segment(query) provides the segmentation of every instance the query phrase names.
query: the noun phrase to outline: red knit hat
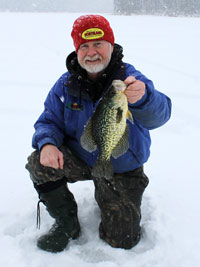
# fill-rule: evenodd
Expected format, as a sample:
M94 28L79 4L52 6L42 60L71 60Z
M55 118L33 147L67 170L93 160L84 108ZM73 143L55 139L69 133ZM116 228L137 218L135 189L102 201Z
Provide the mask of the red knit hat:
M109 42L113 45L114 45L114 36L112 28L111 28L109 23L103 16L97 15L83 15L75 20L72 30L71 35L73 39L74 45L77 52L81 44L91 41L100 40L105 40Z

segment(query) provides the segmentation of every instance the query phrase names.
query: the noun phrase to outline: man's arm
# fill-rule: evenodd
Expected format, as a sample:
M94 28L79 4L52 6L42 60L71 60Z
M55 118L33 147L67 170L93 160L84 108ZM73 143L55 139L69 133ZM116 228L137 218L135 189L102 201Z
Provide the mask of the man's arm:
M63 169L63 153L57 148L62 145L64 137L65 128L64 123L63 111L64 107L63 100L64 102L64 79L61 77L56 83L53 87L49 93L45 102L45 109L36 122L34 126L35 127L35 131L32 142L33 147L40 150L40 163L45 166L50 167L57 169Z
M65 94L64 93L64 83L62 79L60 78L53 87L50 91L45 101L44 106L44 110L36 122L34 126L35 128L35 132L33 136L32 142L32 146L40 151L43 146L47 144L51 144L57 147L61 146L63 142L65 130L64 119L64 106L63 99Z
M152 81L148 79L137 70L133 69L133 74L127 77L125 81L128 85L128 86L125 92L129 103L129 107L133 115L146 129L150 130L159 127L168 121L171 115L171 100L167 96L160 92L155 89Z

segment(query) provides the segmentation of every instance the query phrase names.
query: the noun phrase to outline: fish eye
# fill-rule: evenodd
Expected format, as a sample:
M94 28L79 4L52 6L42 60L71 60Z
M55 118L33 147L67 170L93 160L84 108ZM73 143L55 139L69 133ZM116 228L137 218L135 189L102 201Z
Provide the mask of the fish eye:
M115 91L114 90L110 90L110 94L109 92L110 95L115 95Z

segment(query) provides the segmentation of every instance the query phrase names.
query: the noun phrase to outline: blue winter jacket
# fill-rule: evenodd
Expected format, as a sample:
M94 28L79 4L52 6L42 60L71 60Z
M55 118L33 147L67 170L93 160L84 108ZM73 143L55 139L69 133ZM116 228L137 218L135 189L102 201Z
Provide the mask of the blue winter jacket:
M34 126L36 130L32 142L33 147L40 150L42 146L48 143L55 145L59 148L64 142L74 153L91 167L94 165L98 155L98 151L90 153L83 149L80 143L80 138L83 132L86 123L93 113L98 103L93 103L90 98L83 98L81 102L83 109L79 108L80 98L79 93L71 93L71 91L78 92L78 85L71 85L72 90L67 86L67 82L70 78L71 74L67 72L60 77L51 90L48 95L45 102L45 109L37 121ZM123 155L116 159L111 157L111 161L115 172L120 173L126 172L134 169L142 165L147 161L150 154L150 146L151 142L149 130L159 127L169 120L171 112L171 101L167 96L155 89L153 83L131 65L124 63L125 69L125 78L129 76L133 76L137 79L143 81L146 85L146 93L141 100L134 104L129 104L129 108L132 114L134 121L134 125L127 120L130 130L130 146L127 152Z

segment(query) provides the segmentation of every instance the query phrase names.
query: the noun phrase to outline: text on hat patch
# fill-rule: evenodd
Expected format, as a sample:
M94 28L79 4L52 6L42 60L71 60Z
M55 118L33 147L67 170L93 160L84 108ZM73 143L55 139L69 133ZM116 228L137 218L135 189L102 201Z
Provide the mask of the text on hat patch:
M82 38L86 40L89 40L96 39L100 38L104 36L104 31L98 28L92 28L85 30L82 34Z

